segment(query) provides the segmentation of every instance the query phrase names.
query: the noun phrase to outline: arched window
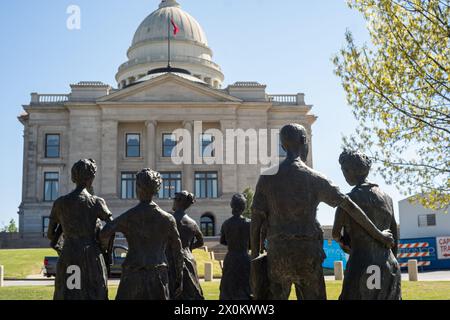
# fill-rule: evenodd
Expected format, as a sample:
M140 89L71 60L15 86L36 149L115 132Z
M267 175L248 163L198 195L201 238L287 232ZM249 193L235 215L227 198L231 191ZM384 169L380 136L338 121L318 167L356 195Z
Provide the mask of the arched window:
M211 213L207 213L203 215L200 220L200 227L202 232L205 237L211 237L215 236L215 220L214 216Z

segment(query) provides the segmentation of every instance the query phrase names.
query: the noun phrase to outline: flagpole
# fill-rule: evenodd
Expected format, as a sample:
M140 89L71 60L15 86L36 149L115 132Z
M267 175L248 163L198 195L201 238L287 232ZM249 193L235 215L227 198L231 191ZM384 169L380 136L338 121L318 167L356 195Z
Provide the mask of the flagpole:
M170 70L171 64L170 66L171 58L171 45L170 40L171 42L170 35L170 26L171 20L169 16L168 21L168 67Z

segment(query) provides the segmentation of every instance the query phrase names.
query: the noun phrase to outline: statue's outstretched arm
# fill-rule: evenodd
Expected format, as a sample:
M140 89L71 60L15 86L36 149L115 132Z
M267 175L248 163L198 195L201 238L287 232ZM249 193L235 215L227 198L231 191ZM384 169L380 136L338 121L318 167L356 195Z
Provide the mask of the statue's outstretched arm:
M107 205L105 200L101 198L98 198L97 200L98 208L97 217L101 220L105 222L108 222L113 220L113 216Z
M340 242L342 235L342 230L344 226L344 218L345 213L342 208L339 208L336 210L334 223L333 225L332 236L335 241Z
M111 239L113 239L116 233L119 232L125 233L127 232L125 223L123 223L123 219L124 218L120 217L116 219L106 223L106 224L100 232L99 235L99 239L102 248L107 250L110 248L111 244Z
M344 201L339 206L346 211L352 219L362 227L371 237L384 244L386 247L391 248L394 244L394 239L392 234L390 230L380 231L372 222L367 216L361 208L348 197L345 197Z
M338 208L336 211L334 225L333 224L332 236L335 241L339 244L342 250L346 253L350 254L351 249L349 243L346 243L343 233L345 234L345 212L342 208Z

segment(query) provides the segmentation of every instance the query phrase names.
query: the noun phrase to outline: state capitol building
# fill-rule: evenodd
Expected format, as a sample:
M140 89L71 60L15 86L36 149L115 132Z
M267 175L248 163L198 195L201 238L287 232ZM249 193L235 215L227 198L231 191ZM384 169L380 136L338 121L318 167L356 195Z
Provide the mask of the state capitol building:
M50 94L32 93L30 102L23 106L24 112L18 117L24 128L24 148L22 200L19 209L19 227L22 238L45 238L53 201L72 190L71 167L78 159L91 158L97 161L98 170L94 185L95 194L105 199L115 217L136 205L135 172L147 167L160 172L163 178L163 185L156 201L164 210L171 212L173 194L184 189L194 193L197 201L188 213L200 226L206 237L218 236L222 223L231 216L230 201L233 194L249 187L254 190L261 171L260 165L223 163L207 164L197 161L190 164L175 164L170 157L180 140L174 132L180 128L192 133L192 148L199 149L202 158L214 157L214 149L209 147L217 138L212 134L194 131L194 123L201 121L203 131L224 132L229 129L278 129L291 122L301 123L311 135L311 127L317 118L310 113L312 106L305 104L304 94L268 94L266 86L255 81L243 81L224 86L224 74L219 64L213 61L213 54L201 25L174 0L163 0L155 11L149 14L138 27L127 52L128 61L119 66L114 85L93 81L83 81L70 85L70 94ZM168 40L172 31L169 22L171 18L180 31L170 39L170 67L168 67ZM311 155L308 164L312 166Z

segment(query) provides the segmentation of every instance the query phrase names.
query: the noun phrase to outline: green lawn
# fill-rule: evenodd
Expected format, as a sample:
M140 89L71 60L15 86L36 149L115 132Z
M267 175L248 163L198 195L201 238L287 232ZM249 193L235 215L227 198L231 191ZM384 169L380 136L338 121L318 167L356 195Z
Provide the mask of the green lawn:
M404 281L402 284L402 292L404 300L450 300L450 281L442 282L414 282ZM326 281L327 291L328 300L338 300L340 294L342 289L342 281ZM218 300L219 296L219 282L211 282L209 283L202 283L206 300ZM290 300L295 300L296 298L295 290L291 290Z
M5 278L15 278L22 279L29 275L38 274L40 273L43 266L43 261L45 256L55 256L55 251L51 249L23 249L21 250L0 250L0 265L3 265L5 269Z
M200 278L204 278L204 268L205 262L210 262L212 261L210 258L210 253L203 251L205 250L197 249L199 250L194 250L193 254L194 254L196 260L198 273ZM219 278L220 278L222 274L222 270L220 266L220 264L217 260L213 260L213 268L214 277Z
M450 282L402 282L403 298L405 300L450 300ZM46 287L12 287L0 288L0 300L51 300L53 293L53 287L44 286ZM219 282L211 282L202 284L206 300L218 300L219 296ZM327 292L329 300L337 300L341 290L342 282L330 281L327 284ZM109 295L111 300L115 298L117 291L117 287L111 286L109 291ZM293 289L290 300L295 299L295 294Z
M25 249L23 250L0 250L0 265L5 265L5 277L23 279L28 275L40 273L43 263L44 256L54 256L55 252L51 249ZM450 300L450 281L448 282L403 282L403 298L406 300L413 300L417 299L424 300L439 299ZM0 300L10 299L23 300L47 300L52 298L53 292L53 287L8 287L6 288L0 288ZM217 300L219 297L219 282L214 282L206 283L202 283L206 299L211 300ZM211 262L209 254L202 250L195 250L194 253L197 261L199 276L204 277L204 262ZM327 292L329 300L336 300L340 294L342 282L331 281L327 283ZM214 261L214 274L217 279L221 276L221 269L218 261ZM117 291L117 287L110 287L110 298L114 299ZM295 299L294 289L290 299Z
M0 250L0 265L5 266L5 278L10 278L23 279L27 277L25 276L39 274L43 266L43 261L45 256L55 256L56 254L54 250L50 249L24 249L22 250ZM195 250L194 255L196 258L198 268L199 276L204 277L204 266L205 262L211 262L210 255L203 250ZM214 277L220 277L222 273L219 262L214 260Z

